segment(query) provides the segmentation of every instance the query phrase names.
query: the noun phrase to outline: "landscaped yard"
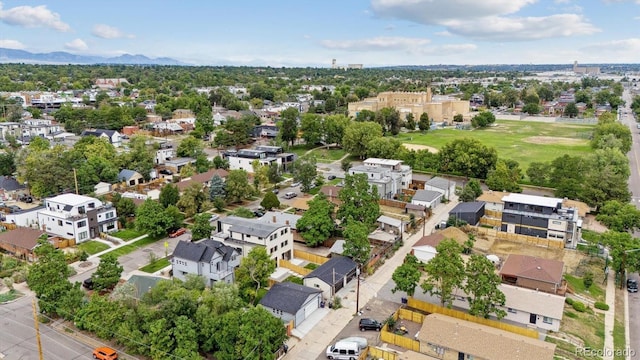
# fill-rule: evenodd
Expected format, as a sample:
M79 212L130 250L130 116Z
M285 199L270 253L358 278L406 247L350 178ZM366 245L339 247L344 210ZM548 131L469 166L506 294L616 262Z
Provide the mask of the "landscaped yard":
M500 157L518 161L522 169L526 170L531 162L538 161L550 161L559 156L566 154L574 156L582 156L593 151L589 145L589 139L595 126L589 125L578 125L559 123L548 123L519 121L497 120L496 126L481 130L463 130L449 129L431 130L424 134L416 132L412 133L404 133L396 136L401 142L406 143L430 146L438 149L453 140L467 137L477 139L485 145L496 148Z
M567 305L566 304L560 331L577 337L584 341L584 347L594 349L602 349L604 345L604 314L595 313L591 310L581 313L577 312Z
M98 241L92 240L77 245L78 249L84 251L90 255L92 255L108 249L109 245L103 243Z
M118 248L111 251L107 253L113 254L119 257L130 253L138 249L147 245L155 242L164 237L152 237L148 236L144 238ZM104 254L100 256L101 258Z
M134 239L143 235L146 233L138 231L134 229L123 229L111 234L113 236L121 239L126 241Z
M588 290L584 287L583 279L573 276L569 274L565 274L565 278L568 283L575 292L581 295L589 297L597 301L605 302L605 295L604 290L601 285L601 283L598 283L597 277L594 278L594 283L590 286Z
M141 271L149 273L153 273L170 265L171 264L168 258L160 258L140 268Z
M16 290L12 289L5 293L0 294L0 304L3 303L15 300L23 295L22 293Z

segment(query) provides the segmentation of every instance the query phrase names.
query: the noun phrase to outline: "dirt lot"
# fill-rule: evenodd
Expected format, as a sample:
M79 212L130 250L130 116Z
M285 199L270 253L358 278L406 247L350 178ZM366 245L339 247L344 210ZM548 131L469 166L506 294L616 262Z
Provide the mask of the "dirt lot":
M520 254L561 261L565 262L565 272L573 272L577 267L580 261L585 257L582 253L575 251L534 246L501 240L494 240L488 252L488 253L497 255L504 261L509 254ZM476 241L476 245L482 245L484 241L480 240L481 241Z
M582 139L568 138L562 137L540 136L531 136L522 140L525 142L535 144L542 144L571 145L581 145L587 143L587 140Z
M417 150L415 151L422 150L427 150L432 153L436 153L439 151L436 148L424 145L415 144L403 143L402 145L409 150Z

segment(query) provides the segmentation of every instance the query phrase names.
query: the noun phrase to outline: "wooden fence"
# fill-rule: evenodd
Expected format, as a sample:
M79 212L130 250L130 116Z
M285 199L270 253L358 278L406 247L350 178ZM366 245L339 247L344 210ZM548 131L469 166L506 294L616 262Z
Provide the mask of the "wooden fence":
M393 333L388 327L386 323L380 333L380 339L384 342L399 346L403 348L415 351L420 351L420 345L419 341L400 335ZM391 316L396 320L401 319L421 323L424 321L424 315L405 309L400 309Z
M17 227L17 225L13 223L8 223L2 222L1 225L2 226L6 229L9 230L15 230Z
M359 360L365 360L368 358L378 359L391 360L397 360L398 356L396 353L382 349L383 348L373 347L369 346L360 355Z
M321 265L323 264L329 260L329 258L315 254L300 250L298 250L294 249L294 254L293 254L295 258L299 258L313 263Z
M296 265L287 260L282 259L280 260L279 261L279 266L282 267L286 268L290 270L303 276L305 276L312 272L312 270L307 268Z
M496 226L500 226L501 224L501 220L499 219L483 217L481 218L480 219L480 223L481 225Z
M538 332L535 330L521 327L489 319L480 318L458 310L443 307L415 299L411 297L408 300L408 306L428 313L437 313L467 321L488 326L502 330L533 338L538 338Z
M380 199L379 202L380 205L386 206L403 209L404 210L406 206L407 203L406 202L388 199Z
M485 216L488 217L496 219L501 219L502 217L502 212L497 211L493 210L489 210L485 209Z
M551 248L558 249L563 249L565 244L563 240L541 238L532 236L517 234L513 233L509 233L492 229L480 227L474 227L478 234L480 234L495 237L496 239L508 241L530 245L534 246L538 246Z

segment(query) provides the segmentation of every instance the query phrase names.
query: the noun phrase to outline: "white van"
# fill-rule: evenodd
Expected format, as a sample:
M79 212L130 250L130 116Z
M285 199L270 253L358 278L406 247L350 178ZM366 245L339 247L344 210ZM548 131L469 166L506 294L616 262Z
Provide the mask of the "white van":
M334 345L328 346L326 350L326 355L328 359L343 360L357 360L360 354L360 348L358 343L350 341L339 341Z

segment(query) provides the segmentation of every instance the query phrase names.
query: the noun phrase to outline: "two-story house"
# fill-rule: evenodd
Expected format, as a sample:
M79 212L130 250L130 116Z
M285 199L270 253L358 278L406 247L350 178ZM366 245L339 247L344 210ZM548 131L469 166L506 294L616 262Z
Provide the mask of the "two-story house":
M80 243L99 236L102 233L112 232L117 230L117 216L116 209L109 203L104 203L98 199L82 195L72 194L62 194L55 197L44 199L44 208L37 211L37 217L38 223L43 230L50 234L66 238L71 238Z
M391 172L389 169L375 166L358 165L360 166L354 166L348 170L350 175L361 174L365 174L368 182L371 186L375 186L377 188L378 196L383 199L391 199L396 195L400 193L402 188L402 181L401 177L395 178L391 176Z
M401 189L408 189L412 182L412 170L410 166L404 165L402 160L387 159L375 158L367 158L363 163L364 166L384 168L390 170L389 175L393 178L401 178Z
M290 226L285 224L273 223L266 222L259 219L250 219L233 216L229 216L224 218L219 219L217 228L220 232L212 236L214 240L222 241L224 244L235 247L240 249L242 256L246 255L254 246L263 246L272 259L278 260L283 259L288 260L293 258L293 234Z
M240 265L240 255L237 249L214 240L207 239L200 242L181 241L177 244L171 257L173 276L178 279L185 281L188 274L203 276L206 280L206 285L210 287L216 282L221 281L228 283L234 283L234 270Z
M93 136L102 138L106 138L114 147L119 147L122 143L122 139L121 135L118 131L112 130L98 129L93 130L84 130L81 134L81 136Z

